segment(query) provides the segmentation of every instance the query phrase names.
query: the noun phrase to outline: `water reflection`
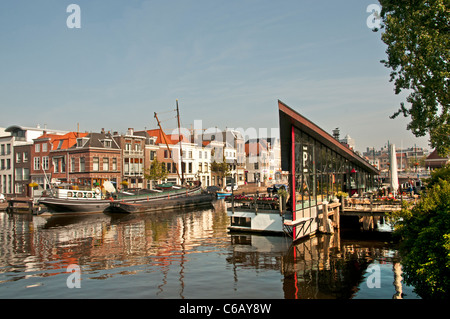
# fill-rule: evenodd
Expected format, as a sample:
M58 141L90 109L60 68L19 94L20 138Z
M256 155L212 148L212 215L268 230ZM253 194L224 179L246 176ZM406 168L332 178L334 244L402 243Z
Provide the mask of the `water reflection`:
M339 234L318 236L293 244L285 237L230 234L227 229L229 222L225 211L220 205L213 209L198 211L186 211L128 215L110 214L52 216L48 217L0 213L0 297L97 298L289 298L386 298L411 296L411 288L401 287L401 267L395 250L387 243L377 240L370 241L347 239ZM67 277L66 267L74 263L81 267L83 279L81 292L63 288ZM381 269L383 277L390 278L387 283L383 280L381 289L368 289L365 283L369 274L366 269L372 264L382 265ZM400 275L394 278L394 272Z

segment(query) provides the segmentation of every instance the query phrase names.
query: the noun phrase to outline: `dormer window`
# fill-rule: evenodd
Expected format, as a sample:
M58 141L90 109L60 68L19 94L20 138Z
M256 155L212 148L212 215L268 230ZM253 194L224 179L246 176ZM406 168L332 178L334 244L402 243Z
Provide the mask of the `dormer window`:
M86 138L77 138L77 148L80 148L84 146L88 139Z
M112 140L108 139L105 139L101 141L104 147L107 148L111 148L112 146Z

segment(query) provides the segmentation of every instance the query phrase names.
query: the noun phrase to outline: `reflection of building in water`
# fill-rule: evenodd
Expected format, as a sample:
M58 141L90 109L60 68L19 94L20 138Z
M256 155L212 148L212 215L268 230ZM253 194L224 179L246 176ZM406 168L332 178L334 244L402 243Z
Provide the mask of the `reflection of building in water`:
M398 261L385 244L381 242L357 242L341 240L338 232L333 235L322 235L304 239L293 244L287 243L286 238L269 236L245 235L232 235L233 252L226 260L233 265L235 281L239 281L240 269L277 270L279 269L284 277L283 284L284 298L289 299L348 299L354 297L363 281L368 267L376 260L380 263L397 263ZM393 285L397 292L396 296L401 294L401 279L397 277Z
M221 240L214 231L221 228L225 234L228 220L225 214L214 214L214 210L193 212L168 212L151 214L110 216L105 214L72 215L45 217L20 214L0 214L0 265L7 271L22 270L42 272L46 276L65 272L68 264L79 264L84 272L147 264L151 257L154 265L166 270L168 265L182 262L185 255L196 252L196 247L203 244L206 238L212 242Z

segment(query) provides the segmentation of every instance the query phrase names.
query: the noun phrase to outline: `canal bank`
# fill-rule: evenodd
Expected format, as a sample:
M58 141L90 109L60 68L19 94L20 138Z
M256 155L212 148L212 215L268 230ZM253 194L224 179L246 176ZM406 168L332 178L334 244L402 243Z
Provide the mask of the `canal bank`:
M294 243L283 236L263 236L243 234L233 234L228 231L229 222L223 205L219 200L214 209L143 214L121 215L96 214L84 216L53 216L47 217L25 214L12 214L0 213L0 235L2 246L0 261L0 298L121 298L178 299L182 298L245 299L251 298L270 299L391 299L399 293L394 284L395 270L401 262L394 245L389 242L375 238L362 240L349 237L344 232L317 236ZM81 289L69 289L66 282L70 275L66 270L69 265L79 265L81 280ZM417 298L412 288L401 283L401 297L406 299ZM372 282L370 276L374 269L379 272L381 285L369 287Z

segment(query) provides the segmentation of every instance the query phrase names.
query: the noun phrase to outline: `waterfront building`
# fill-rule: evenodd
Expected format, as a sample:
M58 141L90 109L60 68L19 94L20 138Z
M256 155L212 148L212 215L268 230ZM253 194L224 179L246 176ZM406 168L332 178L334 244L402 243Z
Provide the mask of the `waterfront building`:
M14 163L15 165L14 148L17 146L29 144L33 144L33 140L44 134L44 133L60 135L67 133L64 131L48 129L47 127L41 128L39 124L35 127L29 127L17 125L13 125L4 129L3 136L0 136L0 193L11 195L15 193L15 181L14 177L15 173ZM9 135L5 135L6 132Z
M361 195L366 192L375 190L377 186L375 178L380 172L355 152L312 122L304 117L282 102L278 101L280 132L281 158L281 170L289 172L287 200L286 206L282 201L271 201L264 197L256 198L232 199L232 207L227 210L230 220L230 229L240 231L287 233L295 240L315 234L322 226L322 231L328 231L328 226L324 220L327 216L330 206L333 210L338 209L338 201L339 192L345 192L350 195L357 194ZM262 159L265 147L259 140L253 142L256 146L251 151L249 144L249 156L259 155Z
M130 188L143 188L147 185L144 180L145 150L145 145L146 137L134 134L134 128L129 128L125 134L121 135L114 131L113 138L122 150L122 181L125 181ZM103 129L101 133L105 133Z
M269 166L269 152L264 142L257 140L250 140L245 143L246 157L246 180L251 183L257 182L265 182L268 180Z
M122 180L122 150L110 133L100 132L102 133L89 133L84 136L80 136L76 138L76 144L67 149L69 162L69 182L84 188L91 189L98 185L101 186L107 180L114 182L120 187Z
M144 147L144 170L149 169L152 162L156 159L159 148L157 144L157 137L149 135L148 131L136 131L133 135L141 136L145 138ZM153 181L144 179L144 183L143 188L149 189L153 189L156 185L158 181Z
M61 170L65 171L65 157L62 158L62 162L57 160L55 164L51 158L50 153L53 148L53 143L56 138L61 137L61 135L45 133L44 134L33 140L33 145L31 148L31 166L30 171L31 183L37 184L37 187L33 188L32 196L38 196L42 195L42 192L51 188L52 180L53 166L57 171Z
M251 139L246 142L246 154L247 158L246 165L247 178L248 182L264 181L267 183L279 183L288 182L286 180L288 173L281 170L281 153L280 138L267 137L265 138Z
M211 183L210 163L211 159L211 150L202 145L198 145L182 134L181 137L177 134L167 134L157 128L152 130L147 130L146 134L155 138L155 143L158 147L156 154L158 161L162 162L168 174L166 181L181 185L183 177L185 182L192 183L199 181L202 183L202 187L208 187Z
M293 213L293 221L300 217L311 217L315 221L319 208L324 201L331 201L339 191L347 192L350 196L356 193L360 194L376 189L375 177L379 175L379 171L363 158L350 149L342 144L325 131L283 103L279 100L280 132L282 160L282 169L291 172L289 183L290 187L290 203ZM318 225L311 225L315 230Z
M57 185L63 183L71 183L70 173L72 168L72 164L70 160L69 154L69 150L77 144L77 139L85 137L89 134L87 133L73 132L69 132L61 136L57 136L52 139L52 147L50 151L50 159L51 183Z
M14 146L14 194L17 196L31 196L31 188L28 186L31 182L30 174L31 166L30 155L32 150L33 144L25 144L21 145Z
M212 172L212 185L219 186L221 187L231 183L232 181L238 185L243 185L245 182L245 153L244 140L242 135L239 131L228 129L222 131L216 127L215 129L210 129L202 134L201 138L203 145L211 150L211 162L223 163L224 159L228 166L228 174L222 181L220 173Z

